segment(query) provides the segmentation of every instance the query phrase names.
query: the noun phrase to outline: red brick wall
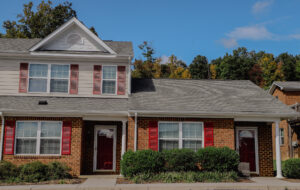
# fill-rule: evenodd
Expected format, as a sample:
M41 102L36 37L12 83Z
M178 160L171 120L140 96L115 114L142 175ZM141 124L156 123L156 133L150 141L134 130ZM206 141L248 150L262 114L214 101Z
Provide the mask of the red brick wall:
M169 117L155 118L139 117L138 120L138 142L137 149L140 150L144 149L148 149L148 139L149 141L148 133L148 129L149 121L195 121L208 122L212 122L214 126L214 145L217 147L221 147L226 146L232 149L235 149L234 132L234 123L233 119L212 119L190 118L173 118ZM127 149L129 150L133 150L134 148L134 127L135 125L134 121L134 117L129 117L128 120L128 133Z
M280 146L281 152L281 156L282 160L285 160L290 158L290 152L293 151L294 151L294 157L298 157L298 149L290 148L289 145L290 141L289 143L288 133L289 129L288 124L286 120L284 120L280 122L280 128L283 128L284 130L284 144ZM298 103L296 102L300 103L300 92L286 92L282 91L278 88L277 87L274 91L273 96L278 97L278 99L282 102L287 105L292 105ZM275 124L273 124L272 127L272 134L273 144L272 142L273 150L273 158L276 159L275 142L275 133L276 135L275 128ZM292 141L297 141L297 137L295 133L292 137Z
M100 121L84 121L83 134L82 155L82 174L94 174L93 172L94 142L94 126L97 125L113 125L117 126L117 130L116 155L116 172L102 172L102 174L115 174L119 174L120 172L121 149L122 128L122 123L120 122ZM98 172L97 174L101 174L101 173Z
M27 156L7 155L3 155L3 160L9 161L17 165L20 165L34 161L39 161L46 164L50 162L57 161L64 163L70 167L71 169L71 174L76 176L80 175L81 157L82 132L82 125L83 123L81 118L65 118L57 117L53 118L43 117L5 117L5 120L25 120L58 121L72 121L72 125L71 148L71 154L69 155L53 156Z

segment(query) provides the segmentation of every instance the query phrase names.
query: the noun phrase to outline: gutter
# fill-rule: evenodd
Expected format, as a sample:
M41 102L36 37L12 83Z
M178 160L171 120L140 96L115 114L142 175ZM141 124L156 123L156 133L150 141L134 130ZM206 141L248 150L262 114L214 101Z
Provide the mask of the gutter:
M1 140L1 142L0 145L1 143L0 150L0 162L2 159L3 148L4 134L4 119L3 112L0 112L2 124L1 125L1 138L0 136Z
M135 126L134 130L135 128L134 133L134 152L136 152L137 148L137 131L138 133L137 128L137 111L135 114Z

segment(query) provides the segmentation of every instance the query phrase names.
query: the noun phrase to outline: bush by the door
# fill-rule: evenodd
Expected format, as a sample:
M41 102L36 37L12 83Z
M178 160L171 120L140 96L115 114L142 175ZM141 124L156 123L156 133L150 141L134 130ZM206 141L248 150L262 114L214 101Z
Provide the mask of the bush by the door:
M238 169L239 160L239 156L237 152L227 147L220 148L212 147L207 147L203 149L201 149L197 152L197 156L202 170L207 171L215 171L222 172L233 171L237 171Z
M290 178L295 178L300 179L300 158L291 158L293 159L289 159L283 162L283 166L282 171L284 176Z

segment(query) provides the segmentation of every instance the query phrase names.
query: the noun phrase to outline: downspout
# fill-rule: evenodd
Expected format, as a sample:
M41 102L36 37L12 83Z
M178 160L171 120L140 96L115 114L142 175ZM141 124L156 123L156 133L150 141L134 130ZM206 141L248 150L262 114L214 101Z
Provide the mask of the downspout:
M2 159L3 145L4 131L4 119L3 112L0 112L1 118L1 123L2 121L1 128L1 138L0 136L1 140L0 153L0 162Z
M136 152L137 148L137 111L135 114L135 123L134 138L134 152Z

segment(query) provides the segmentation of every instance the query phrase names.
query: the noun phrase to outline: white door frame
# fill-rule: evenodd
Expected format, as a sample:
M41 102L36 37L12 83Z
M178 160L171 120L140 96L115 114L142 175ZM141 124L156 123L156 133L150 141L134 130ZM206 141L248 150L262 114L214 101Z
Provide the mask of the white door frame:
M95 125L94 128L94 154L93 167L93 171L95 172L99 171L106 172L115 172L116 170L116 150L117 126L99 125ZM97 167L97 161L98 143L97 132L101 129L113 129L114 131L113 149L113 169L111 170L98 170Z
M253 172L250 173L259 174L259 155L258 150L259 152L258 147L258 131L257 127L236 127L236 149L239 154L239 139L238 132L242 130L254 130L254 135L255 133L254 139L255 137L255 158L256 166L256 170L257 171Z

